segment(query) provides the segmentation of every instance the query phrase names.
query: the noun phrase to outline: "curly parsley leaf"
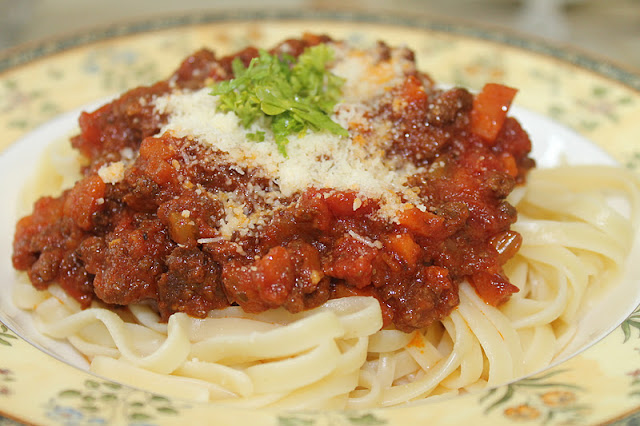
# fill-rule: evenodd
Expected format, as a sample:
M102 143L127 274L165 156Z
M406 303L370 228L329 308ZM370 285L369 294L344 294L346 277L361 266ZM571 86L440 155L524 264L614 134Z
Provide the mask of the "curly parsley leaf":
M286 148L289 136L296 134L304 135L307 130L318 132L325 130L340 136L348 136L348 131L330 118L334 107L341 97L341 90L344 80L328 71L326 66L333 58L333 52L328 46L321 44L307 49L296 59L289 55L275 56L261 49L258 57L252 59L247 68L238 57L232 63L233 79L216 83L212 88L211 94L219 96L218 111L235 113L244 127L248 128L261 117L267 117L279 151L286 156ZM249 134L249 139L255 141L264 141L264 131Z

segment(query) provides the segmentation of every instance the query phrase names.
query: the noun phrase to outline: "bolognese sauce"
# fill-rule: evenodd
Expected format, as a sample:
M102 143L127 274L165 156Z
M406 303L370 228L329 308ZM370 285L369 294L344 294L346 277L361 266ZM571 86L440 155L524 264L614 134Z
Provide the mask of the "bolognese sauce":
M529 156L531 145L525 130L507 112L515 90L490 83L477 96L462 88L442 89L416 67L411 50L379 44L369 49L358 49L323 36L305 35L300 39L284 41L268 53L296 58L313 45L328 44L336 53L328 68L345 80L341 101L335 107L334 119L348 130L349 136L327 135L321 130L307 130L306 135L292 136L286 152L269 151L270 140L247 142L249 133L233 125L233 116L215 113L215 97L208 93L210 85L233 78L235 57L247 68L261 52L253 47L220 59L210 50L201 50L186 59L169 79L132 90L95 111L80 114L80 134L72 138L72 146L88 159L81 180L57 197L44 197L36 202L32 214L18 221L13 246L13 267L26 271L34 286L42 290L55 282L87 308L96 299L111 305L151 304L165 321L175 311L202 318L211 310L239 304L247 313L282 307L294 313L317 307L329 299L357 295L374 296L380 303L386 323L408 332L443 318L458 304L458 284L467 278L486 302L497 306L517 290L502 273L502 265L516 253L522 238L510 228L518 214L505 198L535 164ZM187 102L197 103L214 102L206 113L179 109ZM305 143L314 146L303 163L295 164ZM228 145L231 140L241 139L238 146Z

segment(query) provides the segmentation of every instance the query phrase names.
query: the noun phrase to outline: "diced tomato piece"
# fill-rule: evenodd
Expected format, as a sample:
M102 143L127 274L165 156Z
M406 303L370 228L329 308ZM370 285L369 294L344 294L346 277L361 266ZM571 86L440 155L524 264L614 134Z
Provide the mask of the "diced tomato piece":
M98 110L93 113L91 113L84 111L80 114L79 119L79 125L82 131L82 134L86 141L92 144L96 144L100 143L100 128L98 122L100 114L104 112L108 107L105 106Z
M65 216L72 218L76 225L82 229L87 230L93 226L92 219L92 215L103 207L105 191L105 184L98 175L92 175L80 181L70 190L69 194L65 200L63 210Z
M312 213L310 217L314 228L323 231L327 231L330 229L333 216L325 199L321 193L314 190L308 190L300 197L300 205L301 209Z
M198 234L198 226L192 218L183 216L180 212L171 212L168 217L169 225L168 229L172 239L179 244L185 246L192 247L196 242Z
M256 263L257 273L258 278L257 283L259 293L262 300L275 306L283 304L287 299L294 285L295 275L293 261L290 256L288 251L282 246L278 246L269 250L269 252Z
M413 239L409 234L397 234L391 236L385 240L384 244L386 248L394 253L410 270L416 265L422 250L421 248Z
M146 138L142 143L140 147L140 158L144 166L146 172L151 178L155 182L159 185L166 185L176 180L177 176L177 172L174 166L172 166L170 161L174 156L176 151L175 147L158 138Z
M518 167L515 158L510 154L505 152L501 154L500 158L503 166L506 172L511 176L515 178L518 174Z
M411 207L411 208L398 212L397 217L400 224L414 233L424 237L437 238L441 237L445 230L444 219L428 211L423 211L415 207Z
M374 210L376 203L367 199L361 199L358 194L352 191L333 191L324 196L326 203L329 209L335 216L340 217L361 216L370 213Z
M360 288L366 287L371 284L373 271L373 260L377 256L379 249L370 246L350 236L341 239L335 244L332 259L325 266L325 273L332 277L344 280L347 284Z
M266 255L258 259L251 265L242 265L237 262L228 262L223 266L222 279L228 299L240 305L245 312L261 312L267 309L278 307L287 301L289 297L295 282L295 269L294 260L288 250L280 245L270 249Z
M416 76L410 75L405 81L403 87L403 95L408 101L419 102L427 102L428 97L425 91L423 83Z
M500 273L478 272L473 275L470 280L478 295L487 303L493 306L498 306L508 300L512 294L520 290L512 284Z
M72 145L88 158L93 158L100 151L102 144L102 117L110 112L112 106L108 104L91 113L87 112L82 112L79 117L78 122L82 134L72 138Z
M488 83L483 88L481 92L475 97L471 114L471 129L473 133L479 136L486 142L492 145L495 141L497 136L503 125L512 101L516 94L517 90L507 86L493 83Z
M489 240L490 245L495 249L498 254L497 261L500 265L504 264L516 254L522 245L522 236L518 232L511 230L507 230L496 235Z

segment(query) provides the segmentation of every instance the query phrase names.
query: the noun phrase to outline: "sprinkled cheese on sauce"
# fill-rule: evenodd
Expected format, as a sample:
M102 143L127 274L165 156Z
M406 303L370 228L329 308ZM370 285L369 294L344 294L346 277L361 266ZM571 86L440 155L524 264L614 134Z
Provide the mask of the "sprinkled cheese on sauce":
M406 49L399 48L381 51L373 49L362 50L354 48L342 43L336 43L334 46L336 61L331 70L336 75L344 79L346 83L342 86L343 96L343 102L352 103L360 103L383 95L392 88L402 83L406 75L415 70L415 64L411 59L410 52ZM382 55L390 55L387 61Z
M407 178L421 170L409 162L395 164L383 155L393 138L391 122L381 116L370 119L389 91L403 81L407 73L413 71L412 62L400 53L394 51L390 60L380 61L375 50L357 50L338 43L335 47L335 58L330 68L333 73L345 79L344 88L345 97L335 107L331 119L349 131L349 136L345 137L326 131L308 131L301 135L288 136L287 156L283 156L274 140L273 132L260 118L246 128L234 112L220 112L217 107L219 96L211 96L209 88L192 91L176 91L155 100L155 111L167 116L167 122L160 133L168 132L177 137L188 137L199 143L224 153L227 161L253 173L271 179L275 184L263 195L268 198L267 204L277 209L277 201L310 188L357 192L358 197L354 203L355 210L368 198L379 200L380 208L377 213L394 221L397 211L415 206L424 209L416 193L406 185ZM224 203L226 215L221 225L221 233L227 240L234 231L245 231L266 222L265 212L255 211L248 215L243 209L241 200L228 193L222 197L218 194L212 194ZM258 143L249 134L264 133L264 140Z
M104 165L98 170L98 174L105 183L109 183L113 184L121 181L124 179L125 171L125 166L123 162L119 161Z

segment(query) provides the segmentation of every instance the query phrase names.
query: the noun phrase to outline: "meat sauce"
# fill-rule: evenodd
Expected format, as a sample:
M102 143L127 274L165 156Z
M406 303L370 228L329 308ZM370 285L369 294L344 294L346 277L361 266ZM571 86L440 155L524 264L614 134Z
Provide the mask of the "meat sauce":
M87 308L95 298L114 306L145 302L154 307L165 321L175 311L202 318L211 310L239 304L247 313L282 307L294 313L316 307L331 298L365 295L378 298L386 323L408 332L443 318L458 304L458 284L467 278L487 303L499 305L517 290L502 273L502 265L516 253L522 238L509 227L516 221L516 210L504 200L516 184L524 183L527 170L535 165L528 155L531 148L529 138L515 119L506 116L511 89L496 85L475 96L463 89L438 90L424 73L411 74L392 92L391 101L375 111L393 124L393 140L384 156L414 163L420 170L407 180L429 209L410 208L399 211L394 222L375 214L381 205L374 199L359 200L357 192L310 188L281 201L282 207L257 232L228 239L220 238L219 225L226 212L222 201L209 195L222 190L237 193L249 211L264 203L249 188L270 189L275 183L251 171L239 172L219 151L186 138L158 133L167 118L154 112L153 99L177 88L194 89L232 77L231 62L237 55L246 64L259 53L252 47L220 59L207 49L189 56L168 80L131 90L98 110L80 115L80 134L72 138L72 145L90 160L82 179L58 197L44 197L36 202L32 214L21 219L16 226L12 258L15 269L25 270L36 289L45 289L55 282ZM97 172L104 164L132 157L122 180L106 184ZM298 40L288 40L271 51L299 55L305 47L330 40L325 37L306 35Z

